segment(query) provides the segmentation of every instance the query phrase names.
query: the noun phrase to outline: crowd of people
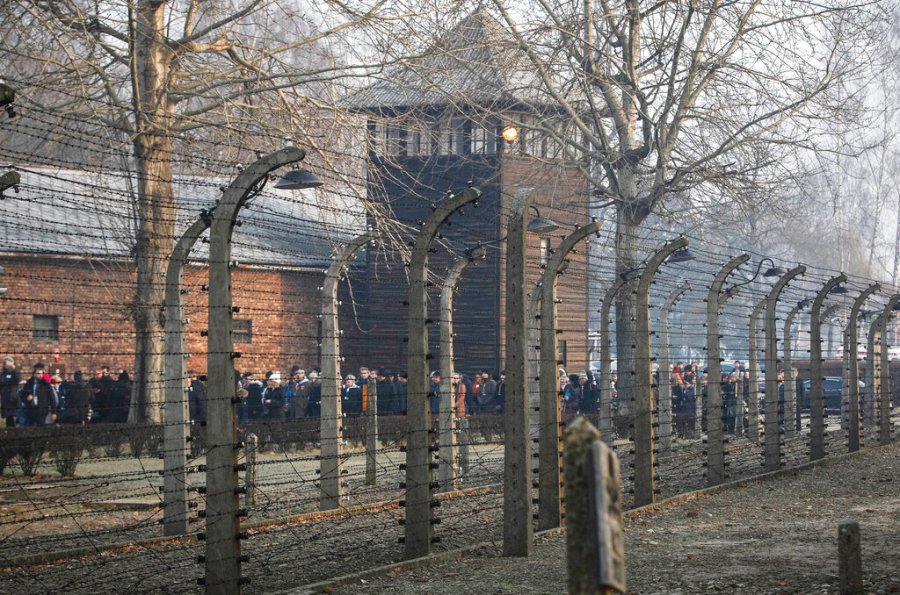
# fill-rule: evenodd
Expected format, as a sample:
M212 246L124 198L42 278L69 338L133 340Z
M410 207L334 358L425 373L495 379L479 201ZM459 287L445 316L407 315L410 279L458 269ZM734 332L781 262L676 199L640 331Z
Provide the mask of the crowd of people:
M60 362L58 355L54 354L53 360L48 364L41 362L33 364L30 375L25 376L17 367L14 358L7 356L3 358L0 373L0 407L6 428L31 427L58 424L123 423L127 421L130 404L132 384L129 374L122 369L115 379L106 365L95 370L93 376L87 377L81 369L67 375L65 365Z

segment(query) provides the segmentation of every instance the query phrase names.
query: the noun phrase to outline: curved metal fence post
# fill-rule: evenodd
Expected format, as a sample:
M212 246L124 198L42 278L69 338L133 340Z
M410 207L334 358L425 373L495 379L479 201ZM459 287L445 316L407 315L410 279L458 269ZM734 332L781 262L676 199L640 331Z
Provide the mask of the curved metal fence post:
M343 452L341 385L338 297L338 287L341 275L350 259L358 250L376 237L375 232L368 232L354 238L338 251L326 271L322 286L321 319L322 336L321 341L321 369L320 456L320 494L319 509L324 511L340 508L343 496L342 478Z
M790 270L777 281L770 291L766 299L765 350L766 369L765 374L765 382L766 392L765 396L766 408L764 424L765 466L766 471L773 471L780 468L782 454L779 425L782 420L779 409L779 400L777 358L777 347L778 339L776 325L777 306L779 297L785 286L798 275L802 275L807 270L803 264Z
M436 206L434 211L421 228L412 251L408 269L410 282L408 324L408 393L406 479L405 558L410 559L430 554L433 533L432 518L432 462L429 449L432 435L432 424L429 399L428 355L427 312L427 278L428 254L439 228L454 211L477 200L481 194L476 188L469 188L457 196L451 195Z
M635 445L634 474L635 506L641 506L655 502L656 498L654 436L652 420L654 407L654 385L650 344L650 287L657 270L672 253L687 246L689 241L683 236L667 243L649 258L639 280L636 292L636 319L635 380L634 384L635 402L634 441Z
M205 212L202 217L191 224L178 240L169 259L166 276L165 311L165 383L164 436L163 523L165 535L183 535L189 532L188 480L186 467L189 455L190 423L188 396L186 385L186 361L187 353L182 295L183 281L183 270L191 249L212 221Z
M659 396L659 409L658 413L659 433L659 445L662 452L669 451L672 445L673 431L672 401L671 384L669 380L669 372L671 365L669 337L669 315L676 302L692 287L689 281L684 281L675 288L667 297L660 309L659 318L660 324L658 366L659 384L658 388Z
M847 280L846 275L840 274L826 282L814 299L810 311L810 376L811 386L809 398L810 402L810 460L817 460L825 457L825 410L822 368L823 359L822 354L821 322L822 318L821 308L825 300L834 288Z
M725 479L724 414L720 379L721 373L719 311L732 294L727 292L722 295L722 288L728 276L740 265L750 260L750 256L745 253L732 258L719 270L710 286L707 299L707 483L711 486L721 484ZM698 393L697 398L702 398Z
M860 447L860 395L858 379L858 318L860 310L867 299L874 293L880 289L880 284L875 283L867 287L854 302L851 308L850 318L845 331L845 342L846 348L844 356L848 373L846 380L848 439L848 452L857 452Z

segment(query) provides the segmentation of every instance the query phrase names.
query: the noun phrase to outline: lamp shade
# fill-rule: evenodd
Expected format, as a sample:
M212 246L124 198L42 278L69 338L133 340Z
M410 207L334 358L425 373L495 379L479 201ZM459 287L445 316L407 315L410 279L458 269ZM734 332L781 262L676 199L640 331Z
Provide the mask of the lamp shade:
M534 233L538 235L544 235L549 234L558 229L559 225L552 220L548 218L540 216L536 216L529 221L527 225L527 231L530 233Z
M779 277L783 275L788 271L782 267L774 266L766 270L763 274L764 277L774 277L778 276Z
M292 169L285 173L279 181L275 185L275 189L286 190L293 190L315 188L323 185L322 181L317 178L313 173L308 170L302 169Z
M668 258L668 263L678 263L690 261L695 259L694 255L686 248L681 249L677 250Z

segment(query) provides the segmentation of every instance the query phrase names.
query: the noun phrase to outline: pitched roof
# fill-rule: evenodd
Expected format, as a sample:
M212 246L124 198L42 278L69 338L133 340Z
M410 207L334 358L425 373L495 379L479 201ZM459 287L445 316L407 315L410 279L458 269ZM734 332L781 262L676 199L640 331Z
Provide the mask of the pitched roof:
M497 20L482 10L478 10L464 19L451 31L421 54L404 60L400 66L372 76L378 80L371 85L353 93L344 100L344 105L350 109L361 111L406 109L457 104L485 106L489 105L542 104L542 84L527 56L517 45L511 33Z
M126 174L49 169L18 169L21 177L19 193L8 189L4 194L3 215L0 219L0 252L117 259L129 258L135 241L133 200L130 188L134 181ZM235 228L232 241L232 258L240 262L302 268L325 268L332 260L332 245L346 242L366 226L362 208L349 203L342 208L325 208L324 201L341 200L333 197L321 198L320 190L290 192L267 190L251 200L240 215L241 226ZM174 181L177 204L175 216L177 237L196 219L201 210L213 206L226 182L209 178L181 177ZM190 256L200 261L208 259L208 244L198 241Z

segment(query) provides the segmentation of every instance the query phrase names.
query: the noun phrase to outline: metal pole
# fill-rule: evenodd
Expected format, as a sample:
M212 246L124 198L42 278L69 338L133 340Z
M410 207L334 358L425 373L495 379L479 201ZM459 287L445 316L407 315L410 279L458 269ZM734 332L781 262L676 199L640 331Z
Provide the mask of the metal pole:
M625 284L622 280L617 280L607 290L603 298L600 311L600 374L601 378L599 406L599 429L603 440L609 445L613 445L615 434L613 421L612 400L611 355L611 345L609 327L611 322L610 317L610 311L616 295Z
M888 331L888 325L893 315L895 306L900 302L900 292L891 296L884 308L882 315L882 326L881 330L882 340L880 373L878 422L879 428L879 445L885 445L890 444L891 438L891 424L890 365Z
M506 301L505 334L506 353L507 393L504 414L505 444L504 463L503 556L530 556L533 550L533 532L530 496L530 451L528 442L529 414L527 405L528 391L527 377L528 359L527 313L525 299L526 271L526 217L535 195L529 190L518 190L512 200L507 231L507 251L505 291Z
M796 425L799 418L799 405L796 400L796 380L793 371L791 341L792 343L792 324L795 317L808 302L804 300L799 302L789 313L785 320L783 330L783 363L785 372L784 381L784 430L786 438L793 437L798 429Z
M765 359L766 363L765 378L766 395L765 393L766 408L764 424L765 464L766 471L773 471L779 469L781 465L781 443L779 427L780 416L779 411L777 356L777 345L778 341L776 325L776 315L779 296L786 285L795 277L802 274L807 270L803 264L785 273L773 286L766 299L765 348Z
M817 294L813 301L810 312L810 377L811 383L810 396L810 460L817 460L825 457L825 417L824 392L822 370L822 363L821 314L821 309L825 300L834 288L847 280L846 275L842 274L830 279Z
M857 452L860 447L860 400L858 378L858 318L861 307L870 296L880 289L880 284L874 283L864 290L854 302L851 308L850 318L845 333L845 343L847 347L844 355L848 368L847 384L848 404L847 418L848 424L848 452Z
M546 530L560 526L562 521L560 455L559 377L558 372L557 309L556 298L559 272L564 268L566 258L572 253L578 243L593 234L599 235L601 227L599 222L595 221L577 229L564 239L548 260L542 276L540 290L535 292L531 303L529 320L539 319L540 340L538 384L539 404L539 515L538 530ZM540 315L536 314L540 301Z
M252 189L274 169L303 159L306 151L295 147L287 147L259 159L244 170L225 191L214 213L210 234L208 366L209 384L207 433L207 480L205 584L207 594L230 595L241 591L240 521L238 515L238 475L237 458L240 445L237 439L235 414L236 388L233 359L239 354L234 353L232 335L231 238L237 216Z
M749 387L748 418L748 434L750 439L755 442L759 441L760 434L759 411L759 354L757 340L757 322L766 303L766 297L757 303L752 312L749 320L748 339L749 346L748 355Z
M164 468L163 491L164 497L163 522L165 535L183 535L189 531L188 485L186 468L190 450L189 446L190 428L188 395L185 385L187 353L182 299L183 269L192 247L211 222L209 215L205 214L186 230L176 244L170 257L166 273L165 314L165 381L164 434Z
M658 413L659 427L659 441L661 451L667 451L671 449L673 433L672 414L672 403L671 384L669 380L669 371L671 367L669 336L669 315L671 310L680 297L691 288L690 281L684 281L671 292L661 307L659 317L660 323L658 364L659 382L659 403L660 409Z
M457 431L455 397L452 381L454 370L453 309L453 294L461 274L467 266L476 262L474 258L465 257L458 260L451 266L443 283L441 297L440 340L441 350L440 355L441 389L439 431L440 457L440 492L456 490L459 473L457 461Z
M340 508L343 495L342 477L341 473L344 457L342 450L343 441L342 424L341 383L338 305L338 286L342 273L351 257L361 248L376 237L375 232L367 232L353 239L336 254L325 273L322 289L321 318L322 337L321 342L321 370L320 453L320 511Z
M429 385L427 362L431 356L428 352L427 316L427 273L428 253L440 227L453 212L465 205L479 199L481 193L472 187L457 196L449 195L447 199L437 205L434 211L422 227L413 248L409 265L408 368L408 432L406 462L406 482L405 557L409 559L428 555L431 551L433 529L432 524L432 470L438 466L431 461L430 450L432 430L430 406L428 397Z
M722 288L727 278L736 268L750 259L749 255L745 253L731 259L718 271L709 289L707 301L707 481L710 486L721 484L725 479L725 460L723 414L723 405L720 380L721 376L721 366L719 320L719 311L733 294L728 292L722 294ZM696 396L700 400L701 394Z
M650 288L657 270L672 253L687 246L689 241L683 236L667 243L649 258L639 280L636 292L636 321L635 380L633 384L635 395L634 442L635 446L634 465L634 473L635 507L653 503L656 495L655 482L655 456L653 423L654 399L653 395L654 383L651 357L650 299Z

